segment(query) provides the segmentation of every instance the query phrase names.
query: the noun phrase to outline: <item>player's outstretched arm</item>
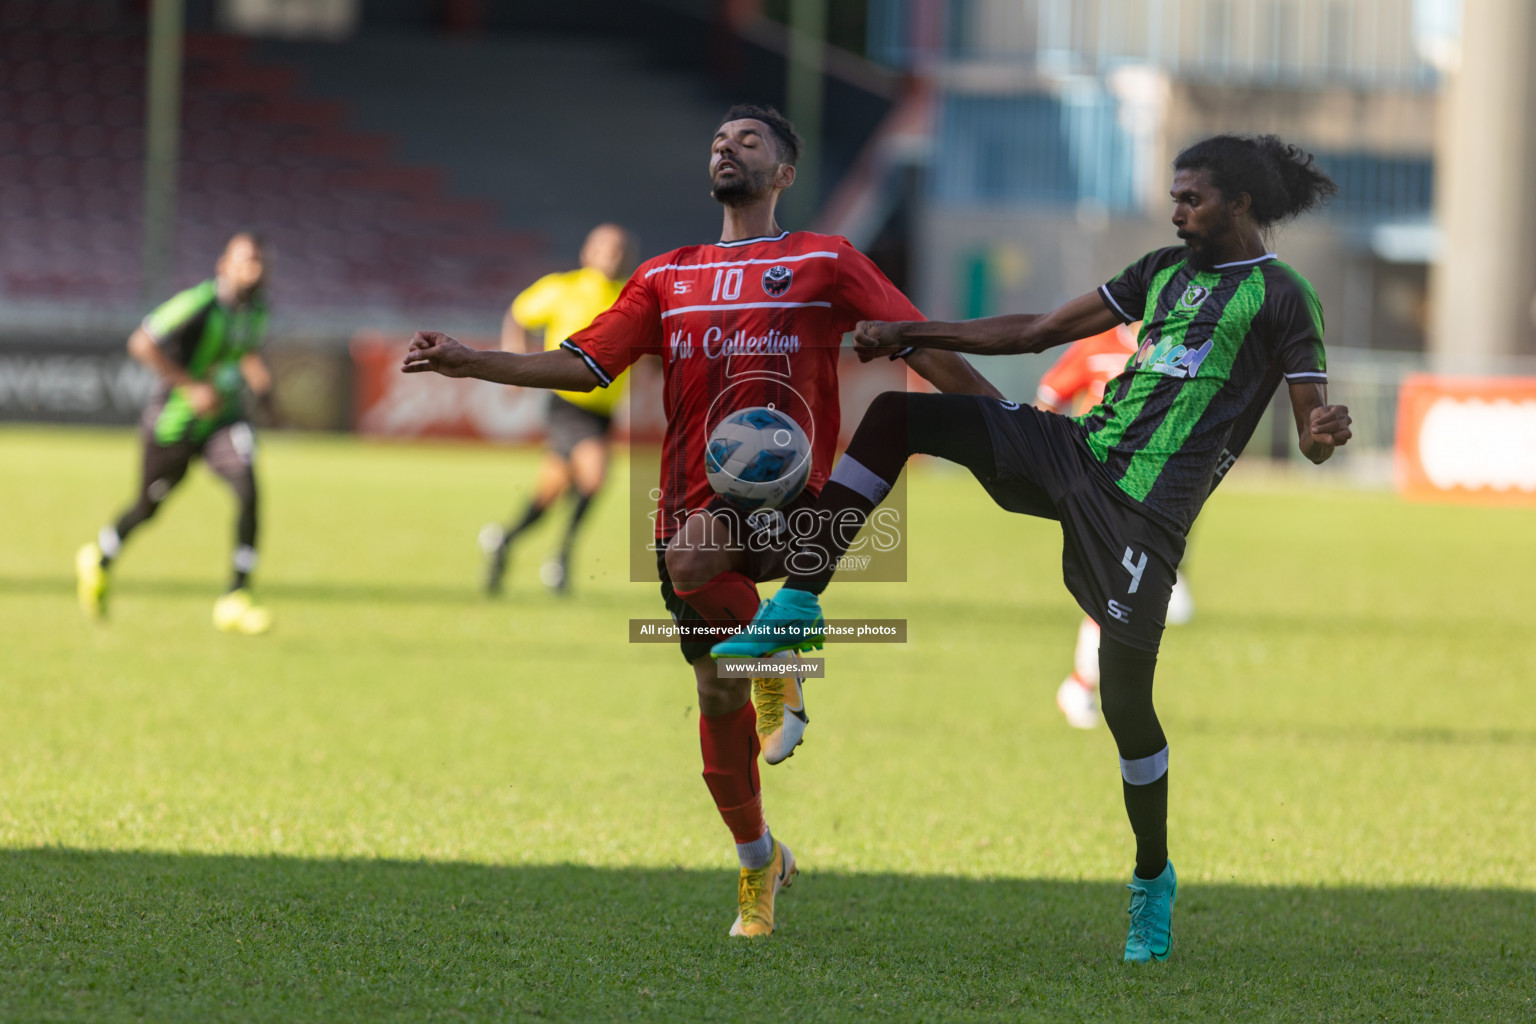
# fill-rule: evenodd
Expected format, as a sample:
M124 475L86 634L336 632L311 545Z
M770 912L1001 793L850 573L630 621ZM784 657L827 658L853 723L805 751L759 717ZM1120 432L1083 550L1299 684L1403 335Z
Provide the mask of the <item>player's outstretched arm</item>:
M985 355L996 355L1039 352L1111 329L1121 322L1096 290L1074 299L1046 314L1014 314L957 322L927 321L899 322L863 321L855 327L854 342L859 347L893 352L909 347L947 350Z
M406 373L433 372L450 377L469 377L509 385L571 391L590 391L600 382L579 355L563 348L529 354L473 349L439 331L416 332L410 343L401 369Z
M1004 395L965 358L953 352L918 348L906 357L907 364L918 374L943 393L971 394L1003 399Z
M1327 404L1326 386L1318 383L1298 383L1289 385L1289 393L1298 432L1298 443L1303 454L1315 464L1321 464L1331 456L1335 448L1344 444L1353 436L1350 427L1352 421L1345 406Z

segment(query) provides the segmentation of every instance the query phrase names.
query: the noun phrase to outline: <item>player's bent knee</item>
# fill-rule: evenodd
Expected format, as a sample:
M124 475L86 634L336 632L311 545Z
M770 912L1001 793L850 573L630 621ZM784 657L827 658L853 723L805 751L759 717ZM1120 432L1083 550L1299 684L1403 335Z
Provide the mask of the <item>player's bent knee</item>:
M714 659L707 656L693 662L696 676L696 689L701 713L708 716L728 714L742 707L750 697L750 680L735 678L723 679L718 676Z
M877 396L871 403L864 417L865 421L872 421L892 425L904 423L907 417L909 393L902 391L886 391Z
M703 585L732 568L729 553L724 546L709 542L706 528L693 529L691 524L703 517L695 517L681 536L668 547L664 556L668 574L676 587L690 589Z

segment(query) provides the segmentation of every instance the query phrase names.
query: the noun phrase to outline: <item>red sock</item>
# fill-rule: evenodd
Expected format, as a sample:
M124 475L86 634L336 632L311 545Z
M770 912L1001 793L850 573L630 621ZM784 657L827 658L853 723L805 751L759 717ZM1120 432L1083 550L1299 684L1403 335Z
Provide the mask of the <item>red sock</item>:
M757 610L759 598L755 583L750 577L736 571L725 571L695 589L684 589L674 586L675 593L697 611L709 625L734 631L749 622Z
M767 830L762 810L758 766L759 743L755 728L756 716L750 700L736 711L716 716L700 715L700 737L704 766L703 777L722 817L738 844L754 842L762 837Z

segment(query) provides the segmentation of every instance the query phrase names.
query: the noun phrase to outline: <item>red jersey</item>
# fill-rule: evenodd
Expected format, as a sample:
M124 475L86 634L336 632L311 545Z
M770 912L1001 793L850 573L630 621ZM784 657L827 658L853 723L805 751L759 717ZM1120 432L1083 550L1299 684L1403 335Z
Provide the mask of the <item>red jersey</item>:
M1044 375L1038 385L1037 404L1055 411L1066 413L1070 403L1073 415L1087 412L1102 401L1108 383L1124 370L1128 360L1137 352L1137 334L1132 326L1120 325L1110 330L1072 343Z
M637 269L612 307L562 345L580 355L605 387L643 354L660 355L664 366L665 428L656 537L670 539L690 512L705 508L714 496L705 476L704 451L710 432L727 414L750 406L771 406L789 414L804 428L811 443L812 468L806 489L818 493L832 466L840 424L837 365L842 336L860 320L921 320L922 315L869 260L841 236L788 231L776 237L684 247L648 260Z

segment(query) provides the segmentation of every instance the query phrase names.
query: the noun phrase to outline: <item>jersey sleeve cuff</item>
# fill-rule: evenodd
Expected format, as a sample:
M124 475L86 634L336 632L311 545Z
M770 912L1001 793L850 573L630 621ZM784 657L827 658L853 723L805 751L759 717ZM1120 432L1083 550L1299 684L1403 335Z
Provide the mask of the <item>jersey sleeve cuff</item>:
M1107 306L1121 318L1123 323L1128 324L1135 322L1135 318L1128 315L1121 307L1109 291L1107 285L1101 285L1098 290L1103 300Z
M1291 373L1285 373L1284 377L1288 383L1327 383L1327 373L1322 371L1302 371Z
M613 379L601 366L595 359L570 340L568 339L561 343L561 348L572 352L578 355L597 378L601 386L606 388L612 384Z

